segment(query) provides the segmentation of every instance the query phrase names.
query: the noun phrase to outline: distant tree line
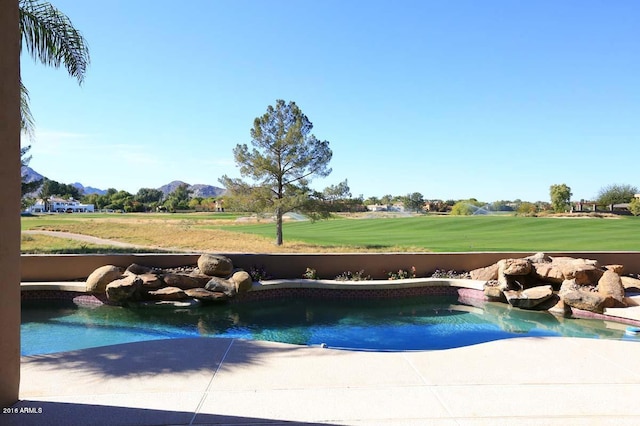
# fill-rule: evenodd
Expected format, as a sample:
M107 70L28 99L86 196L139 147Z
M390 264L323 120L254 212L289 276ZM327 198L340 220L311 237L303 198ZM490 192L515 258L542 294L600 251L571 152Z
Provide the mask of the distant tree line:
M187 185L181 185L166 196L161 190L150 188L141 188L135 195L126 191L109 188L105 194L94 194L83 195L78 188L69 184L63 184L46 178L36 183L42 185L36 197L46 200L52 197L57 197L65 199L73 199L88 204L93 204L96 210L106 210L128 212L145 212L166 211L170 212L181 211L213 211L220 210L222 205L221 197L193 197ZM35 202L34 198L23 198L23 208L31 205ZM36 189L31 187L31 192ZM25 190L23 184L23 195Z
M365 199L362 195L352 196L347 180L336 185L332 185L319 192L311 191L307 203L307 208L326 215L333 213L352 213L368 211L368 206L402 206L406 212L425 213L446 213L454 215L464 215L483 214L495 212L509 212L524 215L534 215L544 212L569 212L571 208L571 188L565 184L550 185L550 202L543 201L499 200L487 203L473 198L461 200L453 200L425 199L421 193L415 192L404 195L394 195L372 196ZM94 194L84 195L75 186L44 178L43 180L29 183L23 182L22 189L23 194L31 193L41 185L37 197L45 200L52 196L67 199L71 198L95 206L96 210L108 210L128 212L185 211L213 212L222 210L240 212L260 212L255 200L248 200L238 196L212 197L194 197L187 185L181 185L168 195L157 189L149 188L142 188L135 194L112 188L108 189L105 194ZM635 215L640 215L640 199L634 198L639 192L635 186L614 184L601 188L596 199L588 202L604 207L608 206L629 203L629 211ZM31 205L35 200L24 197L23 208ZM23 165L28 164L29 158L23 155Z

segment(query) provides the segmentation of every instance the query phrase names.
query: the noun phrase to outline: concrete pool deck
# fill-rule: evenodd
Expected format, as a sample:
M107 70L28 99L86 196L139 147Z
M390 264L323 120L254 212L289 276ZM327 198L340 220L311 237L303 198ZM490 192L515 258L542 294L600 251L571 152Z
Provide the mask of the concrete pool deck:
M249 425L273 424L400 425L482 425L543 424L547 425L590 424L640 425L640 342L552 337L548 338L515 338L448 350L411 352L355 352L254 341L209 338L149 341L22 358L20 401L10 409L32 413L1 414L0 423L10 425L85 425L165 425L218 424Z

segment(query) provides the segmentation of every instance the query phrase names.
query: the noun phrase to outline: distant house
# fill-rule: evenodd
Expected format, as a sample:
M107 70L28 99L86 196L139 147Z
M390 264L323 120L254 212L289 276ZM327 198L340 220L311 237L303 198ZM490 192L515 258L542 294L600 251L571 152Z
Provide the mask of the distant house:
M94 212L94 204L84 204L72 198L66 199L53 196L46 200L38 199L32 206L27 209L28 212L33 213L42 213L46 212L65 213Z
M403 203L397 203L393 204L378 204L366 205L367 210L374 212L404 212L405 208Z
M589 201L581 200L574 205L572 205L571 212L579 213L584 212L607 212L615 214L631 214L629 209L630 203L622 203L605 205L599 204L595 201ZM637 199L640 198L640 194L636 194L633 196Z
M370 205L366 205L366 207L369 211L376 212L384 211L388 211L389 207L389 205L383 204L385 205L376 204L372 204Z
M27 212L32 213L42 213L46 211L46 206L44 200L40 199L37 199L35 203L26 209Z

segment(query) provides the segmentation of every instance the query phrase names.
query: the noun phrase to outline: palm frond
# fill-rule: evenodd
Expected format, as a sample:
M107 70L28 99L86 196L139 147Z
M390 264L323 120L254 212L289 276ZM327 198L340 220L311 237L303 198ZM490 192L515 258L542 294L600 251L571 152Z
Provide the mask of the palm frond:
M26 134L29 139L33 139L35 124L29 105L29 95L28 91L22 82L20 80L21 96L21 103L20 107L21 117L21 128L22 132Z
M25 45L28 52L38 62L58 68L63 63L69 74L77 79L79 83L83 82L86 70L90 61L88 46L82 35L73 26L69 18L48 2L39 0L20 0L19 4L20 10L20 30L22 35L21 46Z

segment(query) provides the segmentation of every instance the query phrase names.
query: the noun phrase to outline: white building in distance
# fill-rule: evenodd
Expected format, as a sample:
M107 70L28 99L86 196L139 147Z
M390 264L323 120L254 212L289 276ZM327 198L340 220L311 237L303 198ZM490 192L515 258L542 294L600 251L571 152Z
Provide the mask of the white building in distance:
M72 198L66 199L53 196L45 200L39 199L31 206L26 211L30 213L44 213L46 212L61 213L94 212L94 204L84 204Z

